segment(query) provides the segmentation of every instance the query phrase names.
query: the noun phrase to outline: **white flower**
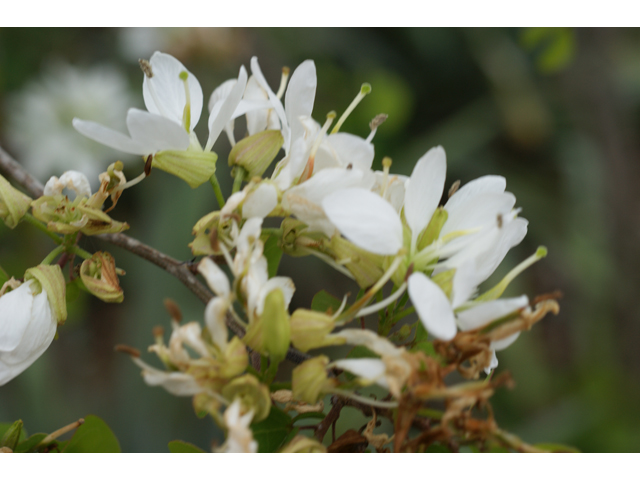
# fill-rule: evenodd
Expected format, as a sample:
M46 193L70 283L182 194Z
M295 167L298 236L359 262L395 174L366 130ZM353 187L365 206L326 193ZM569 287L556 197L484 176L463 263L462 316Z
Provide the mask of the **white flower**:
M185 151L190 145L192 140L199 145L192 133L200 118L203 104L203 94L198 80L177 59L167 54L155 52L146 67L143 84L143 97L148 111L131 108L127 114L127 125L130 137L96 123L75 118L72 125L81 133L94 140L124 152L145 156L166 150ZM212 146L224 126L229 120L235 109L246 84L246 71L242 66L236 86L230 92L220 108L209 117L210 132L207 150Z
M237 399L224 411L224 419L227 430L227 440L218 451L221 453L256 453L258 448L258 443L254 440L251 429L249 427L254 415L252 410L241 415L241 401Z
M34 295L31 288L35 281L27 281L17 288L0 296L0 385L4 385L25 370L39 358L49 346L54 338L57 326L57 322L49 302L46 291L42 290L39 294Z
M43 195L50 196L61 194L65 188L72 190L80 197L91 197L91 190L89 182L86 176L80 172L76 171L66 171L60 178L53 176L49 179L45 185Z
M458 291L464 291L464 299L459 293L454 307L458 306L472 294L477 286L495 270L510 248L518 244L526 233L527 220L518 218L514 210L515 196L504 191L506 184L503 177L491 176L483 177L471 182L454 194L444 206L448 216L436 240L428 245L420 247L419 240L436 211L443 192L446 173L446 156L441 146L428 151L417 163L410 178L405 182L404 217L411 233L409 245L404 245L402 218L392 204L373 192L355 188L342 190L326 197L322 203L327 216L344 236L359 247L380 255L395 255L404 246L408 250L407 265L413 264L415 272L409 278L409 294L426 329L438 338L448 341L454 337L457 329L448 298L440 288L420 272L430 270L436 273L453 268L460 269L467 264L465 275L456 274ZM441 262L433 267L434 259Z
M78 170L94 181L93 186L97 187L97 176L110 163L118 159L127 161L130 157L119 156L112 150L89 139L80 137L70 124L74 115L95 120L102 123L116 126L122 123L128 107L135 101L129 90L125 76L111 65L103 64L87 69L81 69L62 62L48 64L39 79L30 83L22 90L9 98L5 112L7 121L7 141L25 164L28 171L44 182L52 174L67 170Z

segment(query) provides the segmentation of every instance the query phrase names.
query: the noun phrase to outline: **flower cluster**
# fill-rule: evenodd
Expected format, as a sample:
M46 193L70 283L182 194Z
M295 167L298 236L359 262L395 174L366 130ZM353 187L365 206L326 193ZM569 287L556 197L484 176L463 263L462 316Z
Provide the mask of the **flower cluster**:
M164 368L151 367L134 349L122 347L141 368L144 380L175 395L192 396L196 412L208 414L227 432L227 441L216 451L257 451L260 447L249 426L275 416L274 410L320 413L329 394L336 409L348 403L372 410L374 418L353 440L383 450L392 437L374 433L376 412L395 412L394 450L417 451L436 439L447 441L457 434L481 443L500 434L491 416L472 432L469 409L484 406L496 387L508 382L507 377L452 385L444 379L455 370L471 380L498 367L496 354L549 312L557 312L557 303L549 298L531 303L526 295L501 299L508 284L522 271L547 253L543 246L488 290L479 290L507 255L526 236L527 226L502 176L484 176L462 186L455 182L445 202L446 156L443 147L433 147L418 160L410 177L391 173L392 159L382 159L382 170L373 170L375 155L373 138L387 116L380 114L371 121L367 139L339 131L348 115L372 89L366 83L342 116L329 112L323 125L312 119L317 83L314 61L306 60L291 73L285 68L277 91L268 84L255 57L251 59L250 76L242 66L238 75L214 89L208 101L209 134L203 148L193 130L200 119L204 102L203 90L194 75L172 56L156 52L149 61L141 60L145 111L133 108L127 112L128 136L88 120L74 119L73 125L81 134L118 150L143 157L146 172L128 183L116 163L100 176L101 189L92 195L86 178L74 171L50 179L42 197L32 202L0 183L0 212L8 226L14 226L31 206L35 218L45 223L49 233L64 235L57 253L79 254L77 235L122 232L128 225L112 220L102 208L109 197L114 207L123 190L143 180L153 166L179 177L195 188L209 180L220 206L201 218L193 228L192 253L199 258L196 269L212 292L204 313L204 328L197 322L180 323L183 317L175 303L166 303L172 319L172 333L166 345L162 327L154 330L155 344L148 349L157 355ZM351 303L347 291L342 301L321 290L310 307L288 311L295 289L293 279L276 275L282 253L294 256L314 255L354 281L362 290ZM85 254L80 273L87 290L105 301L123 301L113 257L108 253ZM211 150L223 130L232 146L228 160L234 177L233 193L225 200L215 175L217 155ZM410 426L432 400L446 400L437 435L407 439ZM281 447L283 451L325 451L324 445L300 435ZM34 310L24 310L21 325L51 324L51 317L34 311L41 296L33 297ZM29 282L0 298L0 310L11 307L14 297L35 295ZM279 367L286 358L296 364L283 388L275 389L274 380L287 373ZM377 329L365 329L364 318L377 314ZM49 345L45 340L29 350L30 359ZM7 351L16 350L22 334L15 331ZM247 136L236 139L237 122L245 123ZM328 426L322 422L314 428L320 442ZM361 317L361 329L348 324ZM371 398L362 392L366 390L385 399ZM267 217L277 228L264 228ZM336 443L328 451L342 451ZM408 321L413 310L419 319ZM73 199L63 192L75 191Z

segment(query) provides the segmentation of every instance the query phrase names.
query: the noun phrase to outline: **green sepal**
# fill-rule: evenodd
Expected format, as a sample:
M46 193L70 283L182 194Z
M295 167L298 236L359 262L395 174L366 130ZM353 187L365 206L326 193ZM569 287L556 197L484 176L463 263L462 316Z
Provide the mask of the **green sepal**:
M188 183L191 188L195 188L208 181L215 172L216 168L217 154L213 152L208 152L192 150L181 151L177 150L165 150L154 155L151 166L159 169L176 176Z
M0 440L0 447L5 447L9 448L13 451L15 450L21 438L21 436L24 437L23 430L23 420L18 420L11 424Z
M348 260L344 265L353 275L356 281L361 288L366 288L372 285L380 279L384 273L382 266L384 260L383 256L371 253L354 245L346 239L339 235L333 235L329 244L329 247L333 258L341 264L344 261Z
M243 139L236 144L232 149L228 158L229 166L238 165L242 166L248 173L249 178L256 177L261 177L279 152L284 142L284 138L279 130L265 130Z
M256 377L250 374L246 374L233 380L224 387L221 392L224 398L228 400L230 405L234 400L239 399L243 405L245 411L254 410L253 422L259 422L265 419L269 414L271 407L271 399L269 389L266 385L260 383Z
M25 271L25 280L33 279L37 281L41 288L45 290L47 294L48 300L58 325L62 325L67 318L66 297L66 284L59 265L39 265Z
M421 234L417 242L417 250L419 251L425 248L435 241L438 238L443 227L448 218L448 212L442 207L438 207L434 213L429 223L425 229Z
M0 218L2 218L7 226L12 230L16 226L28 210L31 203L32 199L11 186L11 185L4 177L0 175Z

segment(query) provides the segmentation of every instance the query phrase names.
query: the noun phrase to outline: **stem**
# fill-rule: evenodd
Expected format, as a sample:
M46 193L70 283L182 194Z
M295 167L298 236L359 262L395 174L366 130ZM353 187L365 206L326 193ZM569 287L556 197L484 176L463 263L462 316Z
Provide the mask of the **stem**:
M61 428L46 436L39 444L39 446L45 446L52 441L64 434L72 430L76 429L84 423L84 419L82 418L66 426Z
M57 247L49 253L41 263L41 264L46 265L50 265L51 263L55 258L66 250L66 248L64 245L60 245Z
M22 219L24 220L37 228L47 235L55 242L58 244L62 244L62 238L53 232L49 231L45 225L30 214L26 212Z
M242 167L238 166L236 166L235 176L232 190L232 194L237 192L240 191L242 184L246 174L246 170Z
M215 173L210 177L209 181L212 186L217 201L219 205L219 208L222 209L226 203L223 195L221 189L220 185L215 174Z
M68 249L68 252L79 256L83 258L84 259L88 259L92 258L93 255L85 250L79 247L74 245Z

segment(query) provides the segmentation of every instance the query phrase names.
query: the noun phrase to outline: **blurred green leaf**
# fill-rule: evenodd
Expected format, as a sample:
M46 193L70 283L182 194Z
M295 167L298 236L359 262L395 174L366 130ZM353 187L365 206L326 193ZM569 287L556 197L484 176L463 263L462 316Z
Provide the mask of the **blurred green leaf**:
M425 453L452 453L452 452L447 446L437 443L433 443L426 449Z
M15 451L17 453L21 453L32 452L36 451L36 448L40 443L47 435L46 433L37 433L32 435L18 445Z
M575 34L572 28L530 27L523 30L520 39L522 46L526 49L534 53L536 66L539 71L546 74L555 73L567 67L575 56L576 44Z
M264 244L264 250L263 254L267 260L268 268L268 272L269 278L276 276L281 258L283 253L278 244L278 238L274 235L270 235Z
M281 447L292 429L292 419L288 414L277 408L272 406L268 417L261 422L251 425L254 438L258 443L258 449L259 453L274 453Z
M334 313L338 311L342 303L342 301L336 297L330 294L326 290L321 290L313 297L311 305L311 309L315 311L324 312L329 312Z
M93 415L89 415L84 418L84 422L77 430L62 453L120 453L121 449L117 439L111 430L103 420Z
M206 453L202 449L188 442L180 440L175 440L168 443L168 447L171 453Z

